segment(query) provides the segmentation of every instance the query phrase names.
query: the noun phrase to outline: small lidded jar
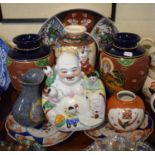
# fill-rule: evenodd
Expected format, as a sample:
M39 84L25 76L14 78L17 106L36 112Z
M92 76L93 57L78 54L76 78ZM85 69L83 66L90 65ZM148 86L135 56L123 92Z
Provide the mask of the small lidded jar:
M134 93L130 91L126 90L122 90L117 93L112 95L109 99L107 103L107 114L109 122L114 129L118 131L124 132L128 131L132 131L136 129L140 126L144 119L145 109L143 100L138 96Z

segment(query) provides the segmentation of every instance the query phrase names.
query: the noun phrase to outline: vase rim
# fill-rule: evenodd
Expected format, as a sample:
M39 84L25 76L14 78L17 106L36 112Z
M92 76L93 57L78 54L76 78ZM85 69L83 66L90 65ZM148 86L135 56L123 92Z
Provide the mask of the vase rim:
M32 41L34 43L42 41L41 40L41 36L37 34L33 33L29 33L25 34L17 35L17 36L13 38L13 42L18 45L19 44L32 44ZM26 39L23 38L27 37L26 38Z
M67 27L66 25L64 29L66 33L70 34L79 35L85 33L87 29L86 28L85 26L81 25L68 25Z
M121 35L125 35L127 38L129 35L138 39L142 38L138 35L139 34L128 32L117 32L119 33L115 33L114 36L115 37L117 37Z
M120 33L116 33L113 37L114 44L116 44L116 46L120 47L131 48L137 46L137 44L140 40L141 38L138 34L127 32L118 32Z
M121 90L123 91L119 91L116 95L118 100L124 101L127 102L133 102L131 101L135 100L136 96L135 93L132 92L128 90ZM125 98L126 95L128 97ZM125 97L123 97L123 96L124 96Z

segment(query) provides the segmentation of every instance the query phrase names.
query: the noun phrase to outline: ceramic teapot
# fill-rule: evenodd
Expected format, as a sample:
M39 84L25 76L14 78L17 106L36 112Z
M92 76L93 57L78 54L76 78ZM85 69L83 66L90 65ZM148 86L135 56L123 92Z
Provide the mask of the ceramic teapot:
M42 106L48 121L56 126L58 130L63 131L72 131L85 130L89 129L94 128L102 124L104 120L105 106L105 89L96 72L93 72L88 75L81 71L79 56L72 53L63 52L57 60L55 68L45 67L44 71L47 76L45 87L43 91L42 100Z
M144 108L144 103L140 97L135 95L136 94L132 92L127 90L124 90L112 95L109 99L107 103L107 114L109 122L114 129L118 131L124 132L128 131L132 131L136 129L140 126L143 121L144 117L144 112L145 106Z

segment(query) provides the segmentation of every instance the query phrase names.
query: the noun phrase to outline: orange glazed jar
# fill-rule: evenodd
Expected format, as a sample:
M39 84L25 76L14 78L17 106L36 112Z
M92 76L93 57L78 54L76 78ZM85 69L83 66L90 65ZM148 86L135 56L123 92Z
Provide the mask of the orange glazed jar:
M132 92L127 90L121 90L123 91L119 91L117 94L113 94L109 99L107 103L107 112L108 120L111 125L115 130L123 132L126 131L131 131L136 129L140 126L144 119L145 109L143 100L138 96L134 95L136 94Z

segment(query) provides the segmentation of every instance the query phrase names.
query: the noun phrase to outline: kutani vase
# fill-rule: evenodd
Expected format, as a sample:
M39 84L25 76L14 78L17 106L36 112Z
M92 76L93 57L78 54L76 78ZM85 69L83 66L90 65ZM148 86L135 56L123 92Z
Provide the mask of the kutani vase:
M111 45L106 46L105 50L101 52L100 57L100 68L101 78L105 85L108 89L110 93L114 93L124 89L136 92L141 89L144 83L148 72L149 66L149 58L146 54L145 56L145 51L143 48L139 47L137 43L139 42L140 38L139 36L133 33L118 33L114 35L113 40L113 44Z
M15 48L8 53L7 61L7 65L8 71L10 75L11 81L14 88L19 91L21 90L21 85L19 81L20 77L27 71L32 68L42 68L48 65L52 66L55 62L54 52L47 46L43 45L42 42L41 37L37 34L21 34L23 35L16 36L13 40L13 41L16 45Z
M138 96L136 96L133 92L125 90L123 90L115 94L113 94L109 99L107 103L107 114L109 122L114 129L120 132L132 131L138 128L142 123L144 119L145 109L143 100Z
M37 125L42 122L44 114L41 105L41 95L39 87L41 82L43 81L44 75L43 71L40 69L34 68L28 71L22 76L20 81L23 86L21 92L14 105L12 112L15 121L24 126L29 127L33 127Z
M65 32L65 33L62 37L58 39L57 44L55 50L55 54L57 58L59 57L62 52L70 52L79 55L79 57L81 61L81 66L83 67L83 71L90 70L88 69L93 68L89 66L95 66L96 54L96 47L97 47L95 42L91 36L86 33L86 27L85 27L81 25L69 25L64 28Z

